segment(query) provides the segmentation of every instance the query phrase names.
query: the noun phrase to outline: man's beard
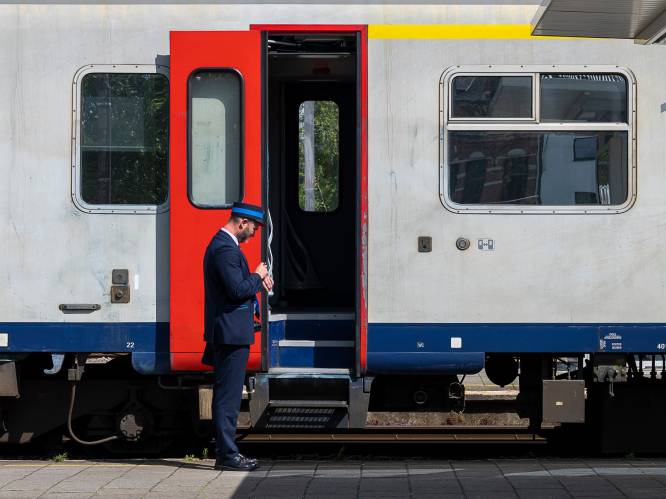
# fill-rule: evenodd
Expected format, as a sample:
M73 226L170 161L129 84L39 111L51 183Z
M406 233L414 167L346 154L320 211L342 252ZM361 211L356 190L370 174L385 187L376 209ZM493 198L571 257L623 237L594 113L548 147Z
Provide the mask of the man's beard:
M237 234L237 238L240 244L241 243L242 243L249 239L251 234L250 232L250 228L246 226L246 228L241 231L241 232Z

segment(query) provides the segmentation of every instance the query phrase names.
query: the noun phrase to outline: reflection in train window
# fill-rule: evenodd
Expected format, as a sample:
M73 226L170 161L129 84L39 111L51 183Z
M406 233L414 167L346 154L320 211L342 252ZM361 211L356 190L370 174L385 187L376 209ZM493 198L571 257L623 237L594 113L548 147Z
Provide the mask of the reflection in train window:
M463 75L457 76L453 79L451 95L451 118L532 118L532 76L497 76Z
M627 131L606 131L598 132L576 131L567 132L553 131L456 131L449 133L449 197L453 202L461 204L512 204L531 205L622 204L627 200Z
M189 79L189 139L188 180L190 201L200 207L224 207L242 199L242 173L241 78L235 71L225 70L208 70L195 72Z
M635 177L629 166L634 160L630 146L632 138L629 77L619 72L558 72L556 67L548 67L549 72L522 66L515 68L515 75L504 66L496 76L490 67L481 67L481 73L460 66L448 72L449 111L440 113L444 121L442 196L446 205L452 203L455 210L511 211L511 206L519 206L520 212L543 211L536 207L552 208L551 213L584 204L585 212L594 211L594 206L623 208L633 198Z
M622 123L627 123L627 85L626 78L619 74L555 74L547 73L541 75L541 121L613 122Z
M299 107L299 156L298 187L299 207L306 212L330 212L336 210L339 204L339 107L334 101L303 101Z
M91 205L160 205L167 200L168 156L168 82L166 76L156 73L88 73L81 80L80 142L80 196L83 201Z

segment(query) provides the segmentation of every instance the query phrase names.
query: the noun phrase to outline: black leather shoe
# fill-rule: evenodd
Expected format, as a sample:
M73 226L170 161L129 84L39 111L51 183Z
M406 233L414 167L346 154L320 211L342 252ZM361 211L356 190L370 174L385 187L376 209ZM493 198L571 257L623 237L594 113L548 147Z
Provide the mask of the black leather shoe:
M238 452L237 457L242 461L258 464L258 460L254 458L249 458L239 453ZM222 465L224 461L220 459L216 459L215 467L216 466L220 466Z
M258 460L254 458L250 458L243 455L239 453L238 456L242 459L253 463L258 464Z
M224 471L252 471L258 468L258 464L256 460L253 460L246 458L240 454L239 454L228 460L221 461L217 460L213 469Z

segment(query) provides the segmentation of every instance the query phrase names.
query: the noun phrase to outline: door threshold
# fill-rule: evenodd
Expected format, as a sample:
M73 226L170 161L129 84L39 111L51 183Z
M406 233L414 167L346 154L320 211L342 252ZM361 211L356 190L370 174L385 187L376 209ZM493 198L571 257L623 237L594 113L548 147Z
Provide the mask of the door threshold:
M278 347L289 347L312 348L354 348L354 341L338 340L278 340Z
M268 374L299 374L310 375L314 374L337 375L350 375L352 370L345 368L317 368L289 367L277 367L268 369Z
M342 320L350 321L355 320L356 316L354 313L345 313L307 312L279 312L275 313L269 312L269 322L286 321L344 321Z

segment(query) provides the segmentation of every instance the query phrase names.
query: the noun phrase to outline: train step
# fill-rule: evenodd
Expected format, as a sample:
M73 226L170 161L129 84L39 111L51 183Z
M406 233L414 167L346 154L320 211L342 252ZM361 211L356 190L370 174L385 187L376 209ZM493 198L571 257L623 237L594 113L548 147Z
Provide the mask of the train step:
M272 400L268 402L268 407L306 408L347 408L349 403L345 400Z
M351 346L336 347L334 346L303 346L299 345L295 346L280 346L273 352L271 365L278 367L307 368L309 367L318 368L335 368L353 365L355 349Z
M336 406L332 406L328 403L300 405L272 405L271 402L264 412L260 426L265 429L273 431L280 430L316 430L340 428L344 428L348 427L348 409L347 404Z
M290 313L286 314L272 314L269 319L269 353L270 367L307 368L343 368L353 366L354 362L355 344L354 314L328 313Z
M281 339L294 340L342 340L353 341L355 334L355 320L353 314L280 314L271 317L271 322L278 323L282 321L284 326L284 334Z
M275 368L266 373L258 373L251 379L249 395L250 414L253 426L258 429L287 430L298 428L305 430L364 427L369 398L369 384L365 390L364 378L353 378L348 369L293 369Z

